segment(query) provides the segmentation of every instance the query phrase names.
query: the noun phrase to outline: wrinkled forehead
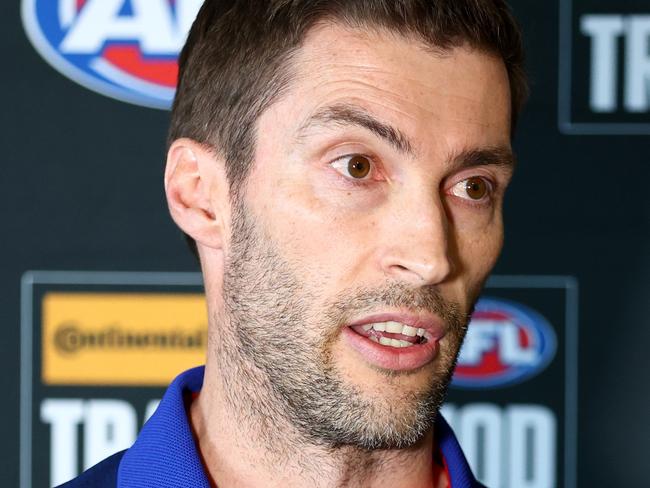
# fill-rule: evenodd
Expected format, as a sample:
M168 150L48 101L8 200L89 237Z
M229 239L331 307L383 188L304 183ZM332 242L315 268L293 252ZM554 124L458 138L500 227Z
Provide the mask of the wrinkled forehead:
M348 105L361 108L399 127L416 137L429 137L432 131L463 131L479 145L508 145L510 137L510 95L508 77L503 61L498 57L465 45L445 50L432 49L416 39L385 30L355 28L333 23L324 23L311 29L290 62L291 82L275 111L270 107L272 126L291 125L294 132L317 112L328 106Z

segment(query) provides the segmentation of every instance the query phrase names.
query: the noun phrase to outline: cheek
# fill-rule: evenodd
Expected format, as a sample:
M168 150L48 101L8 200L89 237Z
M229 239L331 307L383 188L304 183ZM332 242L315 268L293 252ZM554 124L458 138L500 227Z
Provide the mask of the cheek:
M257 200L268 202L259 210L263 213L261 220L267 223L267 233L279 246L286 260L296 266L296 272L300 274L302 279L313 281L315 286L322 286L364 261L364 254L369 247L364 240L373 235L374 221L369 209L373 207L363 205L361 195L323 189L322 194L309 183L299 184L294 180L285 184L279 182L271 195L261 197Z
M470 285L485 278L497 261L503 244L503 224L500 208L489 212L464 209L456 209L450 223L453 227L451 234L454 240L450 244L454 249L462 274L466 275Z

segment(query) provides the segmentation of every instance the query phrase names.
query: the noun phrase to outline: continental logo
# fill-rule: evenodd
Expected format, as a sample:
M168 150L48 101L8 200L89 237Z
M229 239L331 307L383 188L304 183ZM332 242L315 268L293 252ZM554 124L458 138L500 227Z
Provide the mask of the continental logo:
M112 293L52 292L44 296L42 306L42 379L45 384L56 385L116 385L165 386L181 371L204 362L207 339L207 318L204 295L200 294L166 293Z
M111 326L99 331L86 331L78 324L71 323L63 325L56 330L54 337L54 347L62 354L73 354L88 349L105 349L126 350L137 349L141 350L154 349L166 350L173 349L198 349L201 353L205 350L207 331L203 328L187 333L183 331L137 332L126 330L117 326Z

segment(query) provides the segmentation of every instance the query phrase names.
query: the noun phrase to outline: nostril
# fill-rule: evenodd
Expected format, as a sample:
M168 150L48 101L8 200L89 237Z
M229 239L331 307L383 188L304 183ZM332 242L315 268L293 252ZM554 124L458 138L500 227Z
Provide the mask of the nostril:
M385 269L395 277L403 280L407 280L412 283L419 286L425 283L431 284L438 283L442 281L451 274L451 264L448 259L441 259L429 263L425 262L401 263L393 263Z

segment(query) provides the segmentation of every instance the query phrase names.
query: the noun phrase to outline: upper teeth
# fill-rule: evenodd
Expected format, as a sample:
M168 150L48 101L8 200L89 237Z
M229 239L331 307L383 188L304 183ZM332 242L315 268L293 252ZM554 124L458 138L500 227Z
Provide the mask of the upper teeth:
M423 337L426 331L422 328L416 328L397 322L389 321L387 322L383 322L368 324L362 326L365 331L372 329L376 331L400 334L413 337L416 336Z

